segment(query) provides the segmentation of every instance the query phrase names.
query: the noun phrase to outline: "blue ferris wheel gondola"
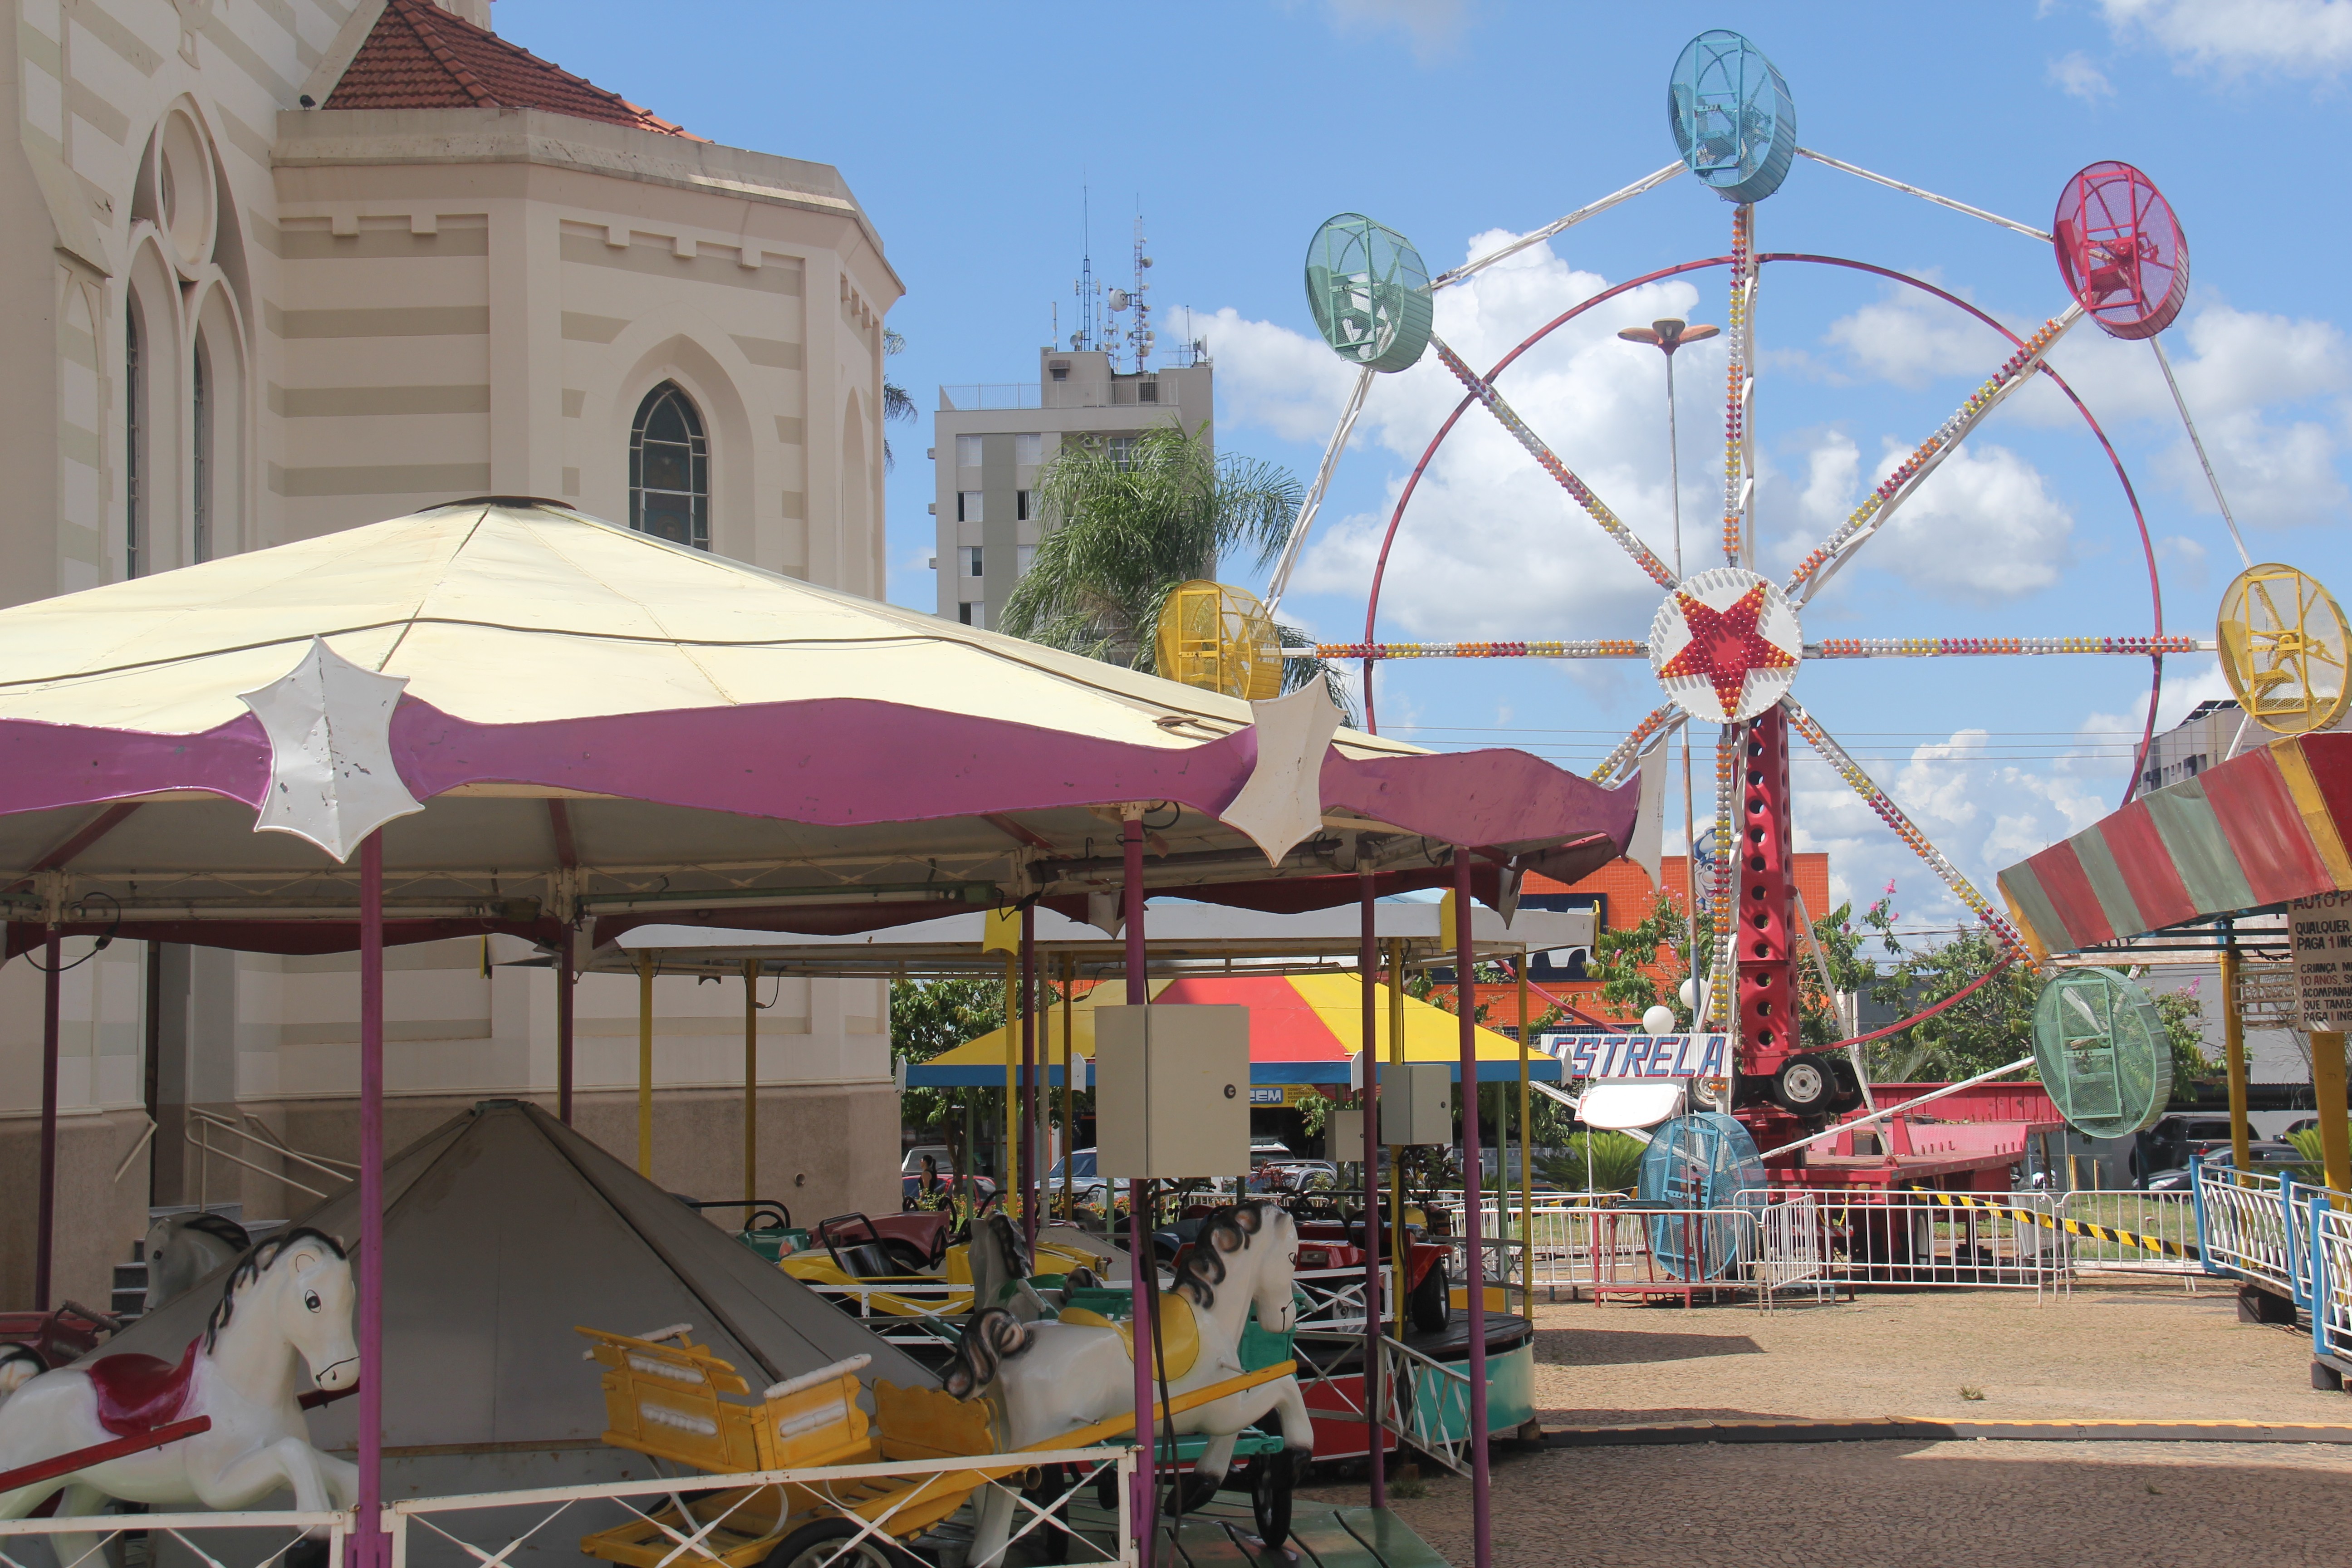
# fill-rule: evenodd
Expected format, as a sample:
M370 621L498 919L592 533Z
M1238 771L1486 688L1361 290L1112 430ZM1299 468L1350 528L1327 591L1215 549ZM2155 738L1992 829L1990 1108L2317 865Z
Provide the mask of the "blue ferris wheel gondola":
M1795 153L1796 124L1792 100L1784 79L1761 50L1736 32L1717 29L1700 34L1685 47L1673 72L1669 93L1670 123L1683 159L1694 174L1727 201L1743 204L1758 202L1774 193L1785 179Z
M1761 1216L1767 1176L1755 1143L1746 1129L1729 1114L1701 1112L1673 1119L1654 1129L1641 1163L1636 1198L1642 1203L1680 1212L1653 1214L1647 1221L1652 1253L1664 1271L1675 1279L1688 1281L1722 1278L1752 1251L1755 1227L1739 1210Z

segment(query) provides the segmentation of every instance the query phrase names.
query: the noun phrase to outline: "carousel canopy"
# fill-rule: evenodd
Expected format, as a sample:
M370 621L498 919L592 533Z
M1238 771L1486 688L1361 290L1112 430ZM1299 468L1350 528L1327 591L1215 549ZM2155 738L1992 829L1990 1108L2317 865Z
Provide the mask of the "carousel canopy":
M596 942L653 920L819 932L855 931L1034 898L1076 917L1120 881L1119 804L1150 803L1147 886L1197 900L1292 910L1354 901L1366 871L1382 894L1450 880L1450 846L1471 847L1481 901L1502 902L1525 868L1571 879L1616 856L1633 835L1639 784L1607 791L1518 751L1433 754L1330 725L1293 699L1253 705L764 572L530 500L475 501L0 611L0 891L18 951L36 925L294 952L356 946L358 843L383 826L390 942L502 930L552 943L576 921L594 923Z
M1256 1084L1347 1086L1350 1080L1349 1058L1362 1037L1361 983L1356 974L1202 975L1154 979L1151 991L1154 1003L1239 1005L1250 1008L1251 1078ZM1004 1084L1007 1062L1019 1063L1018 1033L1001 1028L908 1068L909 1085L931 1087L992 1087ZM1403 1009L1405 1058L1412 1062L1447 1062L1460 1079L1460 1037L1458 1016L1408 995ZM1071 1004L1070 1044L1083 1088L1092 1086L1095 1005L1123 1001L1120 988L1097 986ZM1480 1026L1475 1030L1479 1081L1516 1081L1520 1065L1517 1041ZM1063 1041L1061 1008L1045 1008L1036 1040L1042 1081L1060 1084ZM1375 1032L1384 1058L1390 1026L1389 995L1384 986L1378 993ZM1530 1052L1529 1077L1557 1081L1561 1064L1547 1055Z
M862 1352L875 1358L864 1375L908 1386L937 1382L920 1364L544 1110L520 1101L493 1100L451 1120L386 1163L384 1238L384 1440L392 1449L593 1443L608 1424L594 1367L583 1364L575 1324L639 1334L683 1322L757 1388ZM175 1363L219 1299L230 1265L107 1342L100 1353L139 1351ZM295 1220L356 1244L359 1222L357 1192L348 1188ZM350 1450L357 1400L330 1405L309 1417L314 1442Z

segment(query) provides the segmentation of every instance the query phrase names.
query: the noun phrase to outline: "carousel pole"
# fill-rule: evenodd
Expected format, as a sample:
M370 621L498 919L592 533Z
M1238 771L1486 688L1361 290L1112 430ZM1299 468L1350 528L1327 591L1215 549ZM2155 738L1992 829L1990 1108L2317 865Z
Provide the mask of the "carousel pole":
M383 1432L383 1394L386 1381L383 1352L383 1311L386 1268L383 1233L383 864L380 830L369 834L361 846L360 1007L360 1135L361 1285L359 1303L358 1521L351 1558L352 1568L383 1568L390 1561L389 1543L381 1530Z
M1391 1269L1393 1285L1391 1295L1396 1338L1402 1339L1405 1330L1408 1256L1404 1218L1402 1158L1393 1156L1391 1163ZM1403 941L1392 938L1389 944L1388 984L1389 994L1389 1061L1402 1071L1404 1057L1404 1012L1403 971L1407 947Z
M1381 1423L1381 1346L1379 1215L1379 1077L1377 908L1374 878L1368 868L1360 874L1360 931L1361 1036L1359 1058L1363 1083L1357 1099L1362 1127L1365 1272L1364 1282L1365 1326L1362 1353L1364 1408L1368 1417L1369 1505L1376 1510L1387 1507L1387 1481L1384 1464L1385 1429Z
M1157 1289L1157 1269L1151 1246L1151 1181L1139 1177L1129 1184L1129 1235L1134 1384L1138 1466L1132 1507L1142 1568L1151 1568L1156 1557L1157 1513L1156 1445L1153 1385L1152 1295ZM1124 921L1127 1005L1148 1005L1150 995L1144 921L1143 838L1139 806L1123 806Z
M745 1204L750 1205L757 1203L758 1054L756 984L760 967L757 959L744 961L743 974L745 983L744 1057L743 1154ZM748 1206L744 1224L749 1229L751 1217Z
M556 1006L555 1010L558 1112L560 1121L567 1126L572 1125L574 1070L575 932L568 926L564 931L556 964Z
M1076 966L1076 956L1065 954L1062 964L1062 1121L1064 1143L1063 1164L1064 1171L1062 1216L1075 1223L1074 1195L1075 1137L1073 1058L1073 993Z
M1521 1256L1523 1304L1532 1325L1533 1310L1533 1285L1530 1047L1529 990L1528 970L1530 954L1523 945L1517 967L1518 1035L1518 1112L1522 1173L1521 1187Z
M1020 912L1020 1033L1021 1053L1019 1132L1021 1148L1017 1168L1020 1176L1024 1234L1034 1254L1037 1226L1037 1202L1043 1191L1037 1174L1034 1101L1037 1061L1036 1018L1036 961L1034 903L1024 902Z
M1487 1441L1487 1405L1482 1203L1465 1193L1465 1212L1469 1415L1474 1531L1475 1568L1489 1568L1493 1561ZM1465 1188L1473 1188L1471 1173L1479 1172L1482 1146L1478 1104L1471 863L1469 847L1457 845L1454 853L1454 953L1462 1081L1469 1091L1462 1095Z
M639 991L639 1036L637 1109L637 1169L640 1174L651 1178L653 1172L654 984L656 956L650 949L638 956Z
M41 1104L35 1292L35 1310L46 1313L52 1306L60 1034L60 978L61 942L57 923L47 925L44 943L44 1011L41 1074Z

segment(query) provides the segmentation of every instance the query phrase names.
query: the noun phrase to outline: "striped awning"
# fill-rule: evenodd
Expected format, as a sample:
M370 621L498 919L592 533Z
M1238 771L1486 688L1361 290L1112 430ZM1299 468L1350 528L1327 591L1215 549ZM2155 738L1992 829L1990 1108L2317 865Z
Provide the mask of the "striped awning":
M1999 887L2015 921L2039 955L2069 952L2188 922L2267 907L2323 892L2352 889L2352 858L2347 856L2345 825L2352 816L2352 734L2326 733L2276 740L2163 789L2140 796L2098 823L2000 873Z

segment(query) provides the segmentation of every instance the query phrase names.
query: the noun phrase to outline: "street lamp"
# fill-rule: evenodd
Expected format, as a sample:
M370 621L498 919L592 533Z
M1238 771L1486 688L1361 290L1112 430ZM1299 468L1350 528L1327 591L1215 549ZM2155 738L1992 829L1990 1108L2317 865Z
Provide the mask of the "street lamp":
M1655 320L1650 327L1630 327L1618 331L1621 339L1658 348L1665 357L1675 572L1678 580L1683 574L1679 495L1678 437L1674 392L1674 355L1679 347L1717 336L1721 329L1710 324L1692 324L1678 317ZM1692 755L1689 726L1684 727L1684 781L1685 831L1686 910L1688 929L1688 953L1694 1026L1702 1023L1696 888L1696 868ZM1717 853L1731 853L1731 846L1721 845Z

